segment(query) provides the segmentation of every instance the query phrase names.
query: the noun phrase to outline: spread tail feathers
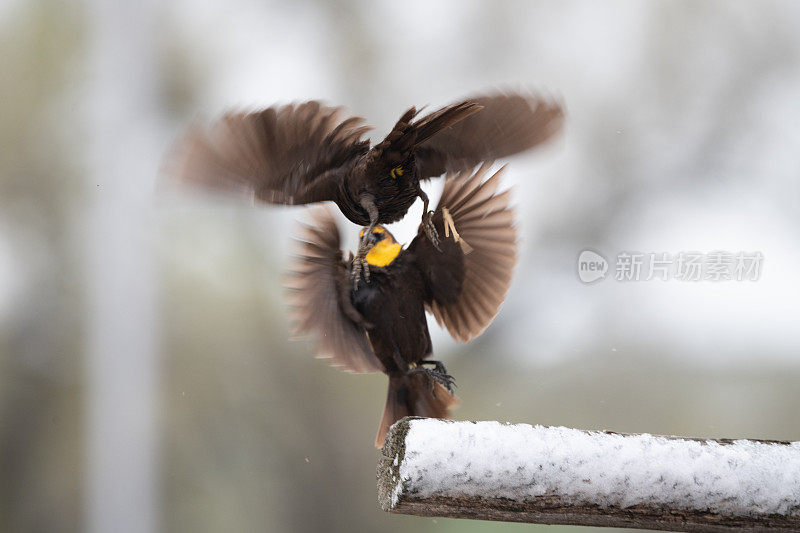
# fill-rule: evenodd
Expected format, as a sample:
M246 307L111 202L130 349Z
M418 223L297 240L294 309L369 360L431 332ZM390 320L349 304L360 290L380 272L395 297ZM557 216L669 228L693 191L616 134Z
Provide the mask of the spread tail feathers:
M458 399L439 383L434 383L433 391L431 391L429 378L421 374L406 374L404 375L391 375L390 379L386 403L376 439L375 444L378 448L382 447L389 428L396 422L406 416L418 416L436 418L450 418L449 410L458 404Z

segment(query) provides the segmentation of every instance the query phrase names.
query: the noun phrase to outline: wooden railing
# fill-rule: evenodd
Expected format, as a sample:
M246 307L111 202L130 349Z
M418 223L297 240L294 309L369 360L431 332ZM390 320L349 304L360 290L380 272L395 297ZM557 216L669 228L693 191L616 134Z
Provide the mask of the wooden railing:
M753 530L800 531L800 442L719 439L713 440L593 431L492 422L459 422L431 419L406 418L394 425L386 439L378 469L378 490L381 507L390 512L425 516L556 524L603 526L682 531L723 531L734 527Z

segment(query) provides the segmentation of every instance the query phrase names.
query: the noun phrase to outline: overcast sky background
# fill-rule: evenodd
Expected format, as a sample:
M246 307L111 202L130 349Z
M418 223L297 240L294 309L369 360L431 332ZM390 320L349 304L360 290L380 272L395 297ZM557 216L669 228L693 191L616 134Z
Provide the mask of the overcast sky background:
M311 358L311 343L289 342L281 282L297 221L305 217L305 207L250 206L226 199L157 189L158 170L171 144L193 120L213 118L231 107L248 108L318 98L365 116L380 139L411 105L435 108L491 88L527 88L562 100L568 112L563 138L529 154L508 159L504 179L518 205L521 253L513 285L497 318L479 340L460 346L432 322L435 356L444 359L460 385L459 419L496 419L577 427L703 436L800 439L796 413L800 403L800 156L800 4L790 1L461 1L421 2L215 0L136 3L2 0L0 9L0 292L0 530L101 530L123 522L132 531L292 530L507 531L520 526L385 516L375 505L373 436L385 395L385 377L347 375ZM717 251L762 253L763 261L758 281L615 281L613 260L619 252L666 253ZM612 261L607 279L587 286L577 276L577 257L583 249L596 250ZM403 242L410 242L422 214L420 201L392 231ZM340 218L351 250L359 229ZM425 186L435 200L442 183Z

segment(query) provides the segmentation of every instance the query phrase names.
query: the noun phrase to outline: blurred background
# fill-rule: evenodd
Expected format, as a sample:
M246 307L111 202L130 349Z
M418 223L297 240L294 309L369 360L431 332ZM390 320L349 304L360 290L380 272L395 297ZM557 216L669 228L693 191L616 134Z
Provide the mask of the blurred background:
M790 1L461 1L421 2L219 0L156 2L1 0L0 10L0 531L508 531L548 527L395 516L382 513L376 504L374 435L385 397L385 375L346 375L313 358L310 342L290 342L281 286L295 221L304 218L305 208L250 206L194 194L162 194L155 189L159 167L171 143L193 119L214 117L225 109L317 98L344 105L376 126L373 138L380 138L408 106L430 104L433 108L492 87L531 88L564 100L569 114L562 139L510 163L504 181L515 188L522 249L514 283L495 323L475 342L459 346L433 324L435 353L457 378L462 404L454 417L691 436L800 440L800 127L800 4ZM620 252L759 251L764 257L759 281L701 282L604 280L588 286L577 279L577 255L588 247L612 259ZM421 212L420 203L393 230L401 241L410 241ZM442 184L431 183L428 190L436 199Z

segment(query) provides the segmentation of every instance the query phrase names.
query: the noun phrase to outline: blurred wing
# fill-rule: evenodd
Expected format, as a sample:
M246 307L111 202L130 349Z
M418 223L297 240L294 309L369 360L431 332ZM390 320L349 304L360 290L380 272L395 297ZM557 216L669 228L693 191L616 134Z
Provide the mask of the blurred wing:
M514 210L509 206L510 190L497 194L501 169L484 181L489 165L485 164L473 173L465 172L447 176L442 196L434 216L434 223L441 240L441 252L433 248L424 231L420 231L409 247L409 251L413 251L429 286L428 310L433 314L439 324L445 327L455 339L464 342L481 334L497 313L509 287L517 257L516 229L514 225ZM445 228L445 208L449 213L456 228ZM463 243L456 243L456 232Z
M510 92L475 97L468 100L484 107L483 109L435 135L417 147L416 153L419 176L423 179L438 176L442 173L470 169L483 162L505 157L527 150L551 138L562 130L564 114L561 104L536 95Z
M342 258L338 228L332 214L326 207L312 213L313 225L303 226L304 231L299 240L299 252L290 266L286 285L289 292L288 297L295 334L312 334L318 340L317 357L332 359L332 364L354 373L382 371L383 366L374 354L364 328L365 321L350 302L350 281L347 268Z
M195 125L177 146L166 166L169 175L181 182L226 191L252 193L260 200L271 203L300 204L335 199L338 185L356 159L369 149L369 140L360 141L361 135L369 130L358 116L341 121L342 108L325 107L315 100L303 103L272 107L252 113L231 112L209 125Z

